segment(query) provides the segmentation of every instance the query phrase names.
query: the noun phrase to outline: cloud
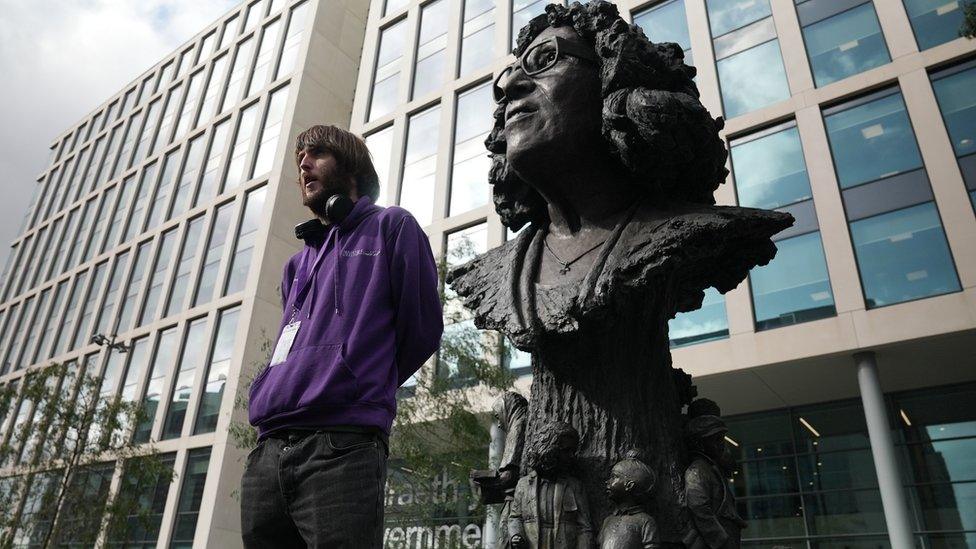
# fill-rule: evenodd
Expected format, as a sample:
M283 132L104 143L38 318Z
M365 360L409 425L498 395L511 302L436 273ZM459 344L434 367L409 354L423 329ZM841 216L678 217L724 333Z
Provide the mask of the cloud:
M0 0L0 70L5 84L0 89L0 196L5 197L0 203L0 266L6 260L9 242L15 238L35 187L36 177L46 168L51 141L223 14L240 2L236 0L218 0L207 2L196 0L46 0L42 2L26 2L22 0Z

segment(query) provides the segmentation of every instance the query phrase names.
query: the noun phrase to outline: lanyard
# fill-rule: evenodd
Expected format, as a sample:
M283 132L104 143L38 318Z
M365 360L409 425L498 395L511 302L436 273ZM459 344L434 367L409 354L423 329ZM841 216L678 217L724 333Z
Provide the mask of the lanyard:
M306 247L293 289L297 286L298 292L293 303L292 319L293 321L298 312L303 309L304 302L314 283L315 275L325 256L328 248L328 239L323 239L321 247L316 256L310 269L308 269L308 260L310 256L309 247Z

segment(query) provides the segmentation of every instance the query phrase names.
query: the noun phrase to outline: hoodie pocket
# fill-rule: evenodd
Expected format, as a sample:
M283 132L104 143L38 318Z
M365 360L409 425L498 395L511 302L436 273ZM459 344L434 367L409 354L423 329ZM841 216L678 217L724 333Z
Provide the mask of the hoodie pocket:
M357 402L359 394L357 378L343 360L341 343L317 346L310 346L292 351L286 362L268 369L265 375L256 380L251 390L249 412L251 423L256 425L273 416L306 407L321 407L338 406Z

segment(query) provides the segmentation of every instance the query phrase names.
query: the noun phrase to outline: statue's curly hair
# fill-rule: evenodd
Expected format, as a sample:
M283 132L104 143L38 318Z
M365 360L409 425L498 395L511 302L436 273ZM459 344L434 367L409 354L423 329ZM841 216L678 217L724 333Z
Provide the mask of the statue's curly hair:
M694 78L697 69L684 64L683 50L675 43L652 43L638 26L628 24L621 18L615 5L601 0L583 4L575 2L567 8L556 4L547 5L545 13L532 19L519 33L514 53L518 58L546 27L571 26L583 41L593 47L599 59L603 111L602 136L609 153L621 162L631 176L631 182L655 197L714 205L713 192L729 173L724 166L728 153L718 134L724 124L721 118L713 119L700 101ZM504 121L505 102L494 111L494 126L485 143L493 158L488 180L492 185L495 208L505 225L516 231L529 222L546 222L548 214L543 198L508 166L505 154Z

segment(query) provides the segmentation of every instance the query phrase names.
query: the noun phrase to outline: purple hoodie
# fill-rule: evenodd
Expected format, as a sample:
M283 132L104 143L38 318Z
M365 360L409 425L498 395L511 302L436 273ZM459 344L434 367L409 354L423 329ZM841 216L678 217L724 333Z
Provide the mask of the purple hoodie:
M302 322L286 360L259 373L250 389L249 422L258 429L261 437L281 428L344 426L375 426L389 433L396 410L395 391L437 350L443 329L437 270L427 236L409 212L399 207L380 208L366 196L357 201L351 213L339 224L328 225L323 240L308 245L286 263L281 290L285 310L278 333L292 320L300 283L324 246L324 254L300 310L293 317Z

